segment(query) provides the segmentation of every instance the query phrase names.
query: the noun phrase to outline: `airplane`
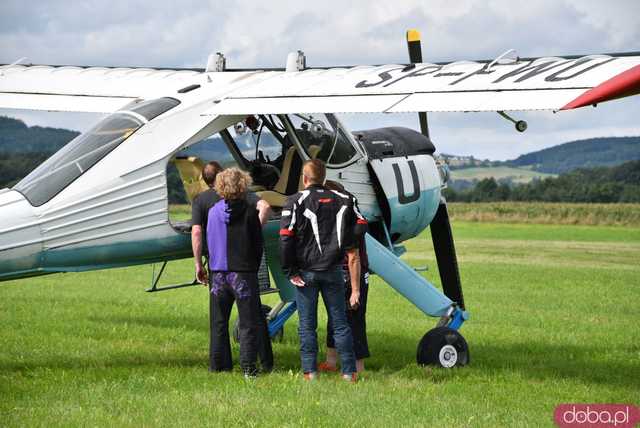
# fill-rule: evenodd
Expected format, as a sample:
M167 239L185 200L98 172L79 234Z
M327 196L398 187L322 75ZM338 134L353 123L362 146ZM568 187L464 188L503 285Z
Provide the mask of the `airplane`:
M178 288L195 282L160 288L156 287L167 261L192 257L189 223L170 220L166 169L173 164L179 168L186 192L191 198L204 186L200 173L204 160L196 155L211 150L224 151L232 163L251 172L254 182L252 189L271 204L275 215L264 228L266 263L281 300L268 314L270 334L275 337L296 310L293 287L282 271L278 258L279 214L285 198L301 189L301 162L316 157L327 162L327 178L339 182L356 197L370 227L366 240L371 270L428 316L438 318L436 326L424 335L417 346L417 364L450 368L469 364L469 346L459 330L470 315L465 306L451 226L442 189L446 187L449 169L434 157L435 148L428 133L427 112L496 112L513 122L520 133L528 124L514 119L506 112L528 110L566 111L640 93L640 52L567 57L519 58L511 49L493 60L423 63L419 31L406 32L410 63L367 66L308 68L302 51L289 53L283 69L230 69L223 54L210 55L204 69L24 65L17 62L0 67L0 108L109 113L96 126L74 139L10 189L0 189L0 282L62 272L74 272L163 262L150 291ZM430 228L443 291L398 257L405 250L401 244ZM396 127L349 132L336 113L378 113L417 112L422 132Z

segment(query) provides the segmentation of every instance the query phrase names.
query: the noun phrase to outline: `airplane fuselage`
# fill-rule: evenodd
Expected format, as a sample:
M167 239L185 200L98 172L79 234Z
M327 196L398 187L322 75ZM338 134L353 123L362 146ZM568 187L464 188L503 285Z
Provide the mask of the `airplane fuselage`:
M208 105L196 104L188 108L171 110L150 119L144 117L145 109L136 107L111 115L101 123L107 123L112 116L133 123L107 153L96 161L91 153L71 162L61 160L34 172L13 188L0 190L0 281L58 272L73 272L150 263L191 257L190 235L173 227L169 217L167 190L167 164L180 151L241 121L245 116L206 116L202 114ZM440 201L441 180L432 153L416 150L412 152L399 144L400 136L364 138L359 142L347 132L344 136L353 147L353 158L336 167L329 164L327 178L342 183L346 189L358 197L361 209L370 222L376 239L388 246L415 236L427 227L434 216ZM71 142L69 152L76 145L78 150L108 132L121 132L121 129L102 129L98 127L79 137L80 143ZM268 254L277 246L277 228L269 227L265 231ZM294 146L303 160L310 157L291 129L289 133ZM388 150L374 150L386 145ZM93 163L83 165L87 158Z

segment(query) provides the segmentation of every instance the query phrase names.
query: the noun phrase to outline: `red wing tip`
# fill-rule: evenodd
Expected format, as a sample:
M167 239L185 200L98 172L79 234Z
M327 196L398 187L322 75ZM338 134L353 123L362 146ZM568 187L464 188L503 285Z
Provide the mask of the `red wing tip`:
M640 64L633 67L615 76L595 87L585 92L561 108L560 110L568 110L596 104L614 99L630 96L640 93Z

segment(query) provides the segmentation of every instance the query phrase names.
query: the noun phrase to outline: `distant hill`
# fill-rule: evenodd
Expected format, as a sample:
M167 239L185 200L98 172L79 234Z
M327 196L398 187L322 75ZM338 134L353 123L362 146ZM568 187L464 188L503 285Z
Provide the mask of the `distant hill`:
M506 201L576 202L585 203L640 203L640 159L612 167L579 168L572 171L558 176L535 180L528 183L510 186L504 183L500 183L493 177L474 182L472 186L462 189L448 188L445 192L447 200L469 202Z
M487 178L493 178L499 183L511 186L518 184L528 183L534 180L556 176L554 174L550 174L537 171L527 168L518 168L506 166L481 166L483 167L451 168L448 186L457 191L469 189L473 187L480 181Z
M444 154L439 155L446 160L451 169L451 180L449 184L451 188L457 191L466 190L472 188L480 181L486 178L492 177L499 183L510 185L527 183L533 180L541 179L573 171L579 168L589 168L603 166L617 166L629 161L640 160L640 137L610 137L579 140L522 155L513 160L503 161L480 160L470 156L460 156Z
M579 168L602 166L615 166L628 161L640 159L640 137L616 137L588 139L570 142L520 156L513 160L505 162L507 165L515 167L527 167L536 171L555 174L561 174Z
M0 188L11 187L18 181L80 133L63 129L34 126L29 128L22 121L6 117L0 116Z
M0 154L23 153L54 153L71 140L77 136L79 132L65 129L44 127L37 126L29 127L21 120L0 116Z

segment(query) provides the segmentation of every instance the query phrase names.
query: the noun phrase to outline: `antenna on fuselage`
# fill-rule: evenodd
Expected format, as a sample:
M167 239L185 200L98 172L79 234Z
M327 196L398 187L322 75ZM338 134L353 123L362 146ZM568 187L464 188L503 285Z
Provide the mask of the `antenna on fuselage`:
M406 38L409 56L411 64L421 63L423 62L421 44L421 36L419 31L415 29L411 29L406 32ZM429 133L427 117L427 112L419 112L418 114L421 132L425 137L429 138Z
M204 72L224 72L226 69L226 58L222 53L218 52L214 55L212 54L208 56L207 64Z

